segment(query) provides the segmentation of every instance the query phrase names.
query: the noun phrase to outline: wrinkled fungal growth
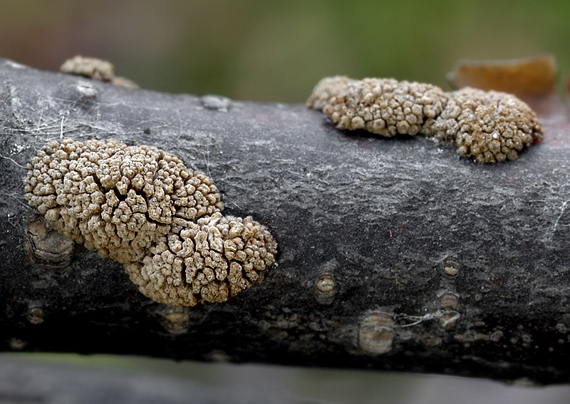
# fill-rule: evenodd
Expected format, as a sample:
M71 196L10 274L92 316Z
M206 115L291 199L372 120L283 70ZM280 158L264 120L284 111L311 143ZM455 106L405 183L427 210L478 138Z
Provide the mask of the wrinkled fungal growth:
M127 264L126 268L132 280L156 300L173 305L181 303L186 306L193 306L197 304L197 295L202 301L211 302L224 301L262 279L264 271L274 263L275 245L268 231L249 216L244 219L215 213L211 216L205 216L195 221L175 220L173 230L167 237L151 248L151 254L145 257L142 263Z
M268 230L250 217L244 219L222 215L223 204L217 188L205 174L188 169L179 158L162 150L147 146L128 146L113 140L106 141L91 140L84 143L66 139L60 144L54 141L45 146L31 161L25 183L25 195L31 206L37 208L49 226L86 247L124 264L132 281L138 285L142 293L158 302L181 306L193 306L200 302L222 302L256 282L262 280L264 271L274 263L276 246Z
M117 77L114 73L114 67L110 62L103 60L78 55L65 61L60 67L60 71L63 73L82 76L101 81L110 82L116 85L133 88L137 88L138 86L130 80L123 77Z
M418 133L453 143L461 155L474 158L481 163L491 163L517 159L519 151L542 138L542 128L535 114L528 106L513 95L492 91L484 91L468 88L448 93L435 86L422 83L371 78L360 80L354 80L344 76L336 76L319 81L307 103L308 107L321 110L329 116L339 129L346 130L364 129L372 133L388 137L398 134L414 135Z
M542 138L542 127L536 116L527 104L510 94L493 91L483 91L467 87L458 91L452 92L445 108L434 124L430 134L437 139L448 141L455 145L459 153L464 156L473 157L480 163L493 163L516 159L521 150Z
M60 70L62 73L78 75L102 81L111 81L114 77L114 67L110 62L94 58L89 58L78 55L67 60L61 65Z
M396 133L414 135L420 132L424 133L436 117L441 113L445 100L445 94L440 88L431 85L405 81L399 82L393 79L380 79L370 78L359 81L340 76L326 79L320 82L308 102L308 106L321 110L330 116L339 129L365 129L370 132L388 137L398 134Z

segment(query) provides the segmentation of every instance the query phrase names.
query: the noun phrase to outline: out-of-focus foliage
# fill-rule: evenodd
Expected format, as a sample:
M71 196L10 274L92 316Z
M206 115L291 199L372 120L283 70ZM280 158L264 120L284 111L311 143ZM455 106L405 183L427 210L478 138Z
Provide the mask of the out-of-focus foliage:
M500 59L524 57L542 53L555 53L564 76L570 69L570 54L568 50L570 2L561 0L530 1L482 0L476 2L433 0L386 1L296 0L279 1L245 0L236 1L224 0L183 1L177 0L110 0L88 1L56 0L4 0L0 6L0 56L39 68L56 70L66 58L79 54L107 59L115 64L117 74L130 78L142 87L163 91L200 94L215 93L242 100L263 101L304 102L319 78L341 73L358 79L366 76L389 77L433 83L448 89L444 75L460 59Z

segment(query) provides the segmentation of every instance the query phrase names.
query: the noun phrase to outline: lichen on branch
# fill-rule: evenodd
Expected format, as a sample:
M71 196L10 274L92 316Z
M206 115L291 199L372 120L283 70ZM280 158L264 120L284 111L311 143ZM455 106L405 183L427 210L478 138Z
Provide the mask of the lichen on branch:
M29 163L25 184L26 200L42 214L50 227L88 248L124 264L131 279L144 294L159 302L177 306L193 306L200 302L221 302L263 279L264 272L275 262L276 244L268 230L250 217L245 219L222 216L223 205L218 189L204 173L188 169L179 158L155 147L145 146L128 146L115 140L104 141L90 140L84 143L66 139L62 143L50 142Z
M367 78L362 80L356 80L343 76L338 76L323 79L319 82L307 102L308 107L321 110L330 117L340 130L354 130L363 129L382 136L389 137L399 134L410 135L421 134L452 143L461 155L474 158L481 163L492 163L516 159L523 148L541 140L543 133L541 124L531 108L513 95L494 91L483 91L467 87L457 91L447 93L438 87L428 84L390 79Z

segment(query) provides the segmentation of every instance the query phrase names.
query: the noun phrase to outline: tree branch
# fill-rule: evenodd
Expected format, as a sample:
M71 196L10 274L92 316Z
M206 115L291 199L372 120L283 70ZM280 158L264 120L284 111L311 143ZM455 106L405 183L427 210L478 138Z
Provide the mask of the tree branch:
M131 354L195 360L214 360L441 373L509 380L524 379L539 383L569 382L570 306L570 164L568 122L563 113L544 119L545 141L523 152L515 162L482 166L457 155L453 147L421 137L382 139L359 132L347 133L337 130L323 114L300 105L266 104L233 101L214 96L175 95L121 87L70 75L42 72L2 59L0 164L1 168L0 247L1 336L4 350ZM278 265L269 270L265 280L224 303L200 305L187 310L158 304L139 293L120 265L46 230L41 220L22 197L26 162L47 142L68 137L78 140L114 138L129 144L157 146L179 156L188 166L206 172L221 190L228 215L251 216L268 227L279 244Z

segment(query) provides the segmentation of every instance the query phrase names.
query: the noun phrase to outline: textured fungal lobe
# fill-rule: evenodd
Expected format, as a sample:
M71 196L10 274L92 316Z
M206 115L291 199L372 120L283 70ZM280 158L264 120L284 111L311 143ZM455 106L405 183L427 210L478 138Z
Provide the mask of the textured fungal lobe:
M127 271L134 283L138 285L143 293L157 301L169 304L175 304L181 301L187 306L193 306L200 302L222 302L263 279L265 270L273 264L277 250L276 245L267 229L248 216L244 219L216 214L199 219L195 222L177 219L172 232L151 249L151 255L147 256L142 262L126 266Z
M61 65L60 70L63 73L80 75L102 81L111 81L114 77L114 66L109 62L94 58L89 58L78 55L67 60Z
M195 218L220 211L223 207L218 190L205 175L188 170L178 158L154 147L130 147L113 140L107 142L92 140L82 143L67 139L60 145L55 141L50 143L31 160L25 184L26 199L44 215L49 225L75 241L123 263L141 260L147 253L149 248L162 236L168 234L173 217Z
M135 88L139 87L135 83L130 80L123 77L117 77L114 73L114 67L110 62L99 59L77 55L74 57L67 60L60 66L60 70L62 73L82 76L100 81L109 82L113 84L125 87Z
M322 79L315 87L312 94L307 101L306 105L311 108L322 110L329 104L334 101L335 97L345 94L351 84L353 85L359 81L343 76L335 76Z
M461 155L473 157L480 163L493 163L516 159L519 153L523 148L541 140L543 134L542 127L536 116L527 104L510 94L493 91L483 91L467 87L458 91L452 92L446 107L433 125L433 136L440 140L445 140L454 144Z
M448 93L433 85L389 79L368 78L361 80L355 80L342 76L323 79L319 82L307 102L307 106L321 110L329 116L339 129L346 130L362 129L387 137L402 134L414 135L418 133L452 143L461 155L474 158L481 163L493 163L516 159L522 149L540 140L543 136L541 124L533 111L522 101L510 94L492 91L485 91L468 88Z
M338 76L331 78L326 78L319 83L306 104L310 107L323 110L339 128L352 130L363 129L373 133L388 137L394 136L398 133L413 135L424 131L424 126L431 124L433 119L440 114L446 101L446 94L438 87L427 84L403 81L399 82L394 79L385 79L369 78L362 80L353 80L343 76Z
M195 305L197 301L224 301L219 296L227 297L250 285L237 278L227 286L229 293L220 292L215 299L211 296L216 286L207 284L215 281L204 268L212 268L216 273L217 279L221 278L219 265L227 267L228 279L233 280L229 274L238 263L246 278L253 282L262 277L250 271L263 270L273 264L277 246L267 230L252 219L224 218L220 213L223 207L218 189L205 174L188 169L178 157L154 147L144 146L128 146L113 140L105 141L91 140L84 143L66 139L61 143L51 142L31 160L25 183L25 196L31 206L37 208L49 226L86 247L125 264L132 279L146 295L160 302L176 305ZM192 297L187 297L187 291L173 291L177 286L184 289L194 281L194 277L198 278L202 286L199 290L194 285ZM184 261L184 266L177 266L182 261L169 258L168 251ZM190 252L196 265L192 267L189 256ZM171 296L180 296L178 301Z

